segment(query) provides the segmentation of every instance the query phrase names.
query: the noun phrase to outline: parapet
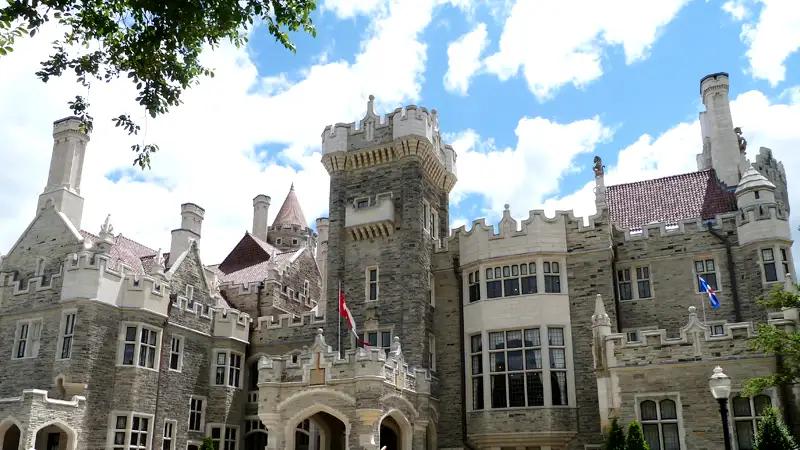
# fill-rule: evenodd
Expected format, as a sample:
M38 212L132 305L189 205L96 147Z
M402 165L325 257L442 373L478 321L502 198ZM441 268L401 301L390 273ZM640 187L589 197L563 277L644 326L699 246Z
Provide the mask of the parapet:
M720 72L707 75L701 79L700 86L700 92L705 104L705 96L709 91L714 90L723 89L727 91L729 88L729 74L725 72Z
M614 232L624 235L624 240L628 241L641 240L656 236L663 237L682 235L687 233L702 232L708 233L709 223L714 230L732 229L736 228L737 212L728 212L726 213L718 214L712 219L704 219L696 218L681 220L674 223L662 222L653 222L638 228L623 228L613 223L613 228Z
M53 122L53 137L56 139L66 134L72 134L80 136L84 140L88 142L90 140L89 133L82 131L82 122L80 118L75 116L69 116Z
M318 327L325 324L325 314L317 315L312 311L310 311L299 315L291 314L283 314L276 316L266 316L258 317L256 323L255 330L261 332L269 330L274 330L286 328L296 328L310 326Z
M212 336L216 338L228 338L238 340L249 344L250 325L252 320L249 314L234 309L224 308L214 309L214 319L212 327Z
M181 214L194 214L204 219L205 209L193 203L185 203L181 205Z
M313 345L304 349L299 356L262 357L259 361L259 385L288 382L318 385L356 380L360 383L371 381L384 383L399 390L421 393L430 393L431 376L427 370L409 367L405 362L400 345L399 337L395 337L388 355L383 349L375 348L347 350L343 358L326 343L322 328L318 328L316 333Z

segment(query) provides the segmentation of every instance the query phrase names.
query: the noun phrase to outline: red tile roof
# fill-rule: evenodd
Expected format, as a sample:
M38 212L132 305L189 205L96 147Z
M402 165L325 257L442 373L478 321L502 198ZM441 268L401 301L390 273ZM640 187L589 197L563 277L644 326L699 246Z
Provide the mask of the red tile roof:
M282 264L296 254L298 250L281 253L278 249L247 232L222 263L207 267L216 273L221 283L243 284L261 281L268 277L270 267Z
M296 195L292 184L289 192L286 198L274 220L272 226L291 225L297 225L303 228L308 227L308 223L304 216L302 209Z
M611 222L624 229L639 229L647 224L655 222L664 222L668 224L676 224L682 220L699 218L704 219L714 218L718 214L737 210L735 196L732 190L727 190L717 179L713 169L632 183L617 185L607 187L606 194L610 214Z
M149 248L137 242L127 238L120 234L114 237L114 244L110 251L111 263L115 269L119 261L131 267L134 273L139 274L146 274L150 273L155 262L155 258L157 251ZM100 242L100 239L97 235L81 229L80 233L94 243Z

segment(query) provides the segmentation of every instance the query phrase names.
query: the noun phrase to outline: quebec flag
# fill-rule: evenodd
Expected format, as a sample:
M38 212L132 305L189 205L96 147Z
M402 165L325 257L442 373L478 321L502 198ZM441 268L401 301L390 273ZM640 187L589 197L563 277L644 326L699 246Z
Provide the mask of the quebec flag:
M714 309L719 308L720 304L713 288L711 288L705 280L700 276L698 276L700 285L701 291L708 293L709 297L710 304Z

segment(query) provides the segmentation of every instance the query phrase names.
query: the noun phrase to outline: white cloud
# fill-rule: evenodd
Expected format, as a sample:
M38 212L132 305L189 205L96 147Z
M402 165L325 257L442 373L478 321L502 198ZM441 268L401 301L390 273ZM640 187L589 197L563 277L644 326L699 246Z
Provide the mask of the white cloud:
M761 6L760 14L753 20L746 21L742 26L741 39L748 47L746 53L749 63L749 71L755 79L764 79L774 86L785 80L786 76L785 60L800 48L800 3L796 0L737 0L726 2L723 6L723 10L729 13L735 20L744 20L750 16L746 3Z
M649 50L663 29L689 0L663 0L652 2L637 0L614 0L603 2L594 0L538 2L527 0L517 0L510 13L501 36L498 52L487 57L485 61L488 70L504 81L522 71L532 93L541 100L551 97L558 88L568 83L581 87L600 77L603 72L601 60L605 46L623 45L627 63L631 64L647 57Z
M343 19L353 18L358 15L368 15L379 11L385 4L385 0L326 0L321 6L321 11L332 11L338 18Z
M170 231L179 225L179 204L192 201L207 209L201 245L206 263L219 262L251 225L253 196L263 193L272 196L271 217L275 215L293 181L307 218L312 221L328 209L328 177L319 160L320 133L327 124L350 121L363 115L369 93L392 109L402 102L419 100L427 48L418 38L432 18L434 4L425 0L390 0L374 18L354 63L332 61L310 67L301 81L292 84L281 74L261 78L247 52L224 44L219 50L202 54L207 65L215 69L216 78L204 80L185 94L185 104L154 120L141 121L148 142L157 142L162 150L155 155L152 171L133 173L162 183L142 183L126 177L115 184L104 177L109 171L132 168L131 142L139 142L113 127L110 118L126 111L136 117L144 114L133 102L135 93L124 78L118 82L94 84L89 98L96 125L84 167L82 193L86 200L82 228L95 232L109 212L116 231L154 248L169 248ZM50 51L49 43L57 36L52 28L20 42L15 52L1 59L0 101L0 154L4 174L0 183L0 252L7 251L33 217L37 198L45 184L52 145L51 122L70 113L65 103L79 91L69 75L44 84L33 75ZM271 143L271 158L281 157L291 163L291 168L256 161L256 146Z
M475 131L468 130L454 137L451 144L458 153L458 167L459 179L451 197L451 203L458 204L467 194L481 194L485 196L492 210L499 211L506 202L521 208L540 203L547 197L556 194L561 177L574 169L573 160L578 155L593 151L596 145L611 138L613 132L603 125L598 117L564 124L537 117L520 119L515 131L518 141L516 148L496 148L491 140L482 142ZM488 178L487 173L497 174Z
M449 44L447 51L448 57L448 70L444 77L444 84L446 89L462 95L466 95L468 90L471 78L476 74L481 67L481 63L480 59L481 55L489 43L486 24L480 23L471 31L463 35L455 41Z

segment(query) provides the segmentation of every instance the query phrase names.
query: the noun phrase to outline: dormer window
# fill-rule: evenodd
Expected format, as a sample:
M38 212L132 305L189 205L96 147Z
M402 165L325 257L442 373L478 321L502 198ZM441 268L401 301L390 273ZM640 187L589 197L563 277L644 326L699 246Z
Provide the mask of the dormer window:
M276 241L276 245L281 245L282 243L282 238L277 238Z

